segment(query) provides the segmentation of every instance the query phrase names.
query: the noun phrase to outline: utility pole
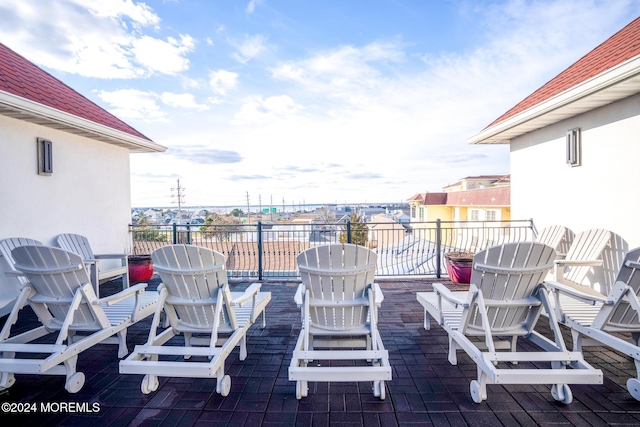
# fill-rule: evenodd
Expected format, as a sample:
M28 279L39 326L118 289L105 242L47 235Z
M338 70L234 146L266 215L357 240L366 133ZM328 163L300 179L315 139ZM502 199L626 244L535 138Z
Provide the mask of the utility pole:
M272 223L273 221L273 197L271 194L270 199L270 205L269 209L270 213L270 219Z
M250 224L250 200L248 191L246 192L247 208L247 223Z
M261 194L259 194L259 213L260 217L258 218L262 219L262 209Z
M180 222L182 213L181 211L181 207L184 202L185 194L184 195L185 188L181 186L179 178L177 181L177 187L173 188L171 188L171 192L176 191L177 193L176 195L172 194L171 197L172 199L175 198L177 199L178 209L178 219ZM172 202L175 203L177 202Z

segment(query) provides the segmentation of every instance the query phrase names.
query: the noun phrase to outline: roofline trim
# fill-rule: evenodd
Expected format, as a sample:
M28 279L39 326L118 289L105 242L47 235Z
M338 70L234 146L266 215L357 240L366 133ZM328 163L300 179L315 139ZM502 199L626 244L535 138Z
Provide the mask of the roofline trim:
M167 148L150 140L144 139L119 130L77 116L30 100L10 93L0 89L0 104L15 110L34 116L72 127L77 129L110 139L116 140L121 144L126 145L134 151L155 152L164 152Z
M557 109L568 105L605 89L640 74L640 54L572 87L560 93L490 127L467 139L466 142L470 144L495 143L509 144L511 139L501 139L500 134L513 128L544 115Z

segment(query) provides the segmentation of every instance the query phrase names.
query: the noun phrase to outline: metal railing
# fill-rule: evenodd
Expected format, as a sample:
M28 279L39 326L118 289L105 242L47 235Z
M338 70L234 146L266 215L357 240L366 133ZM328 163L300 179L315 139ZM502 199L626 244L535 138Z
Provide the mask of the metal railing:
M407 224L392 222L366 223L366 231L360 223L268 224L260 222L254 224L208 225L194 224L176 225L130 225L134 255L149 254L159 247L170 244L184 243L207 247L224 254L227 259L227 269L231 277L247 279L293 279L298 277L296 261L297 255L310 247L327 243L352 242L367 246L378 254L377 276L433 276L440 278L445 269L444 254L448 252L475 252L494 245L509 242L534 240L536 233L533 220L492 221L436 221L429 222L414 222Z

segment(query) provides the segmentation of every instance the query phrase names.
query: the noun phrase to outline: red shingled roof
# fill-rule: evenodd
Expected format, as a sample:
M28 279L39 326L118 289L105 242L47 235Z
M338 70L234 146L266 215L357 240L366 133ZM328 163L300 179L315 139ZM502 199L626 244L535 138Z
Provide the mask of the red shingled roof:
M481 189L446 193L447 195L447 200L446 205L457 206L510 206L510 186L505 186L503 187L492 187Z
M150 139L127 124L91 101L62 82L4 45L0 42L0 90L58 110L131 135L140 138L151 141Z
M591 78L640 54L640 16L629 24L554 78L512 108L490 124L487 128L503 121Z

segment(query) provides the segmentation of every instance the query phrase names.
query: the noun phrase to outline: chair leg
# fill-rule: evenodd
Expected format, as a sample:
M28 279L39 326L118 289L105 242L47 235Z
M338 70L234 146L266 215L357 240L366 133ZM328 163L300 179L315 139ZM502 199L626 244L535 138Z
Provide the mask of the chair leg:
M184 335L185 347L191 347L191 340L192 334L188 332L185 332ZM187 360L191 358L191 355L184 355L184 360Z
M117 333L118 345L119 346L118 351L118 358L122 358L128 354L128 350L126 342L127 329L126 328L121 331Z
M68 359L63 362L66 372L66 376L65 389L70 393L76 393L81 390L84 384L85 380L85 375L81 372L76 372L76 366L78 358L77 355Z
M470 390L472 398L475 403L480 403L487 399L487 377L478 366L478 380L473 380L470 384Z
M576 352L582 352L582 336L579 332L574 329L571 329L572 338L573 344L573 351Z
M455 340L450 336L449 337L449 352L448 359L452 366L453 365L457 365L457 353L456 355L458 345L457 344Z
M239 359L242 361L246 359L247 355L247 348L246 341L247 343L246 335L243 335L243 336L240 341L240 350Z

